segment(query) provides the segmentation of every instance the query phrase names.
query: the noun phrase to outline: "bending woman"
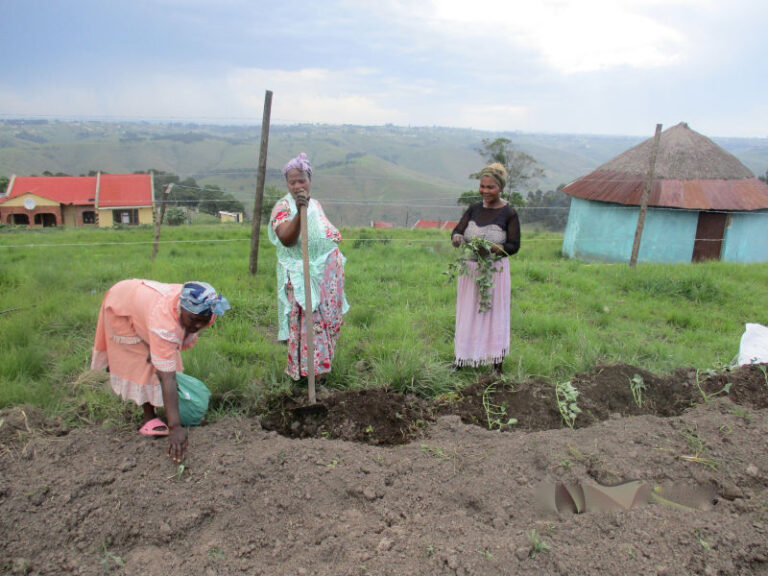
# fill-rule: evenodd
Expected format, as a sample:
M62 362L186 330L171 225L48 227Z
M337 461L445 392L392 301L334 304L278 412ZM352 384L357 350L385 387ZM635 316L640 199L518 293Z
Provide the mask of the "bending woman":
M321 376L330 372L343 317L349 307L344 292L344 264L346 260L338 246L342 236L327 218L319 202L309 197L313 169L305 153L301 153L284 166L283 171L289 193L276 203L272 211L268 232L270 240L277 248L278 339L288 343L288 360L285 372L295 381L307 375L307 350L305 326L305 290L300 232L299 206L307 206L308 245L310 265L311 297L314 333L314 373Z
M108 369L112 390L124 399L142 406L144 412L141 433L148 435L168 435L170 442L168 454L174 461L181 462L188 447L187 430L180 424L176 372L184 372L180 352L190 348L197 342L199 331L211 325L217 315L222 315L229 307L229 302L205 282L189 282L185 284L166 284L149 280L131 279L120 281L108 290L101 305L92 354L91 370ZM158 418L155 409L158 405L164 407L167 425Z
M493 243L490 251L500 258L494 263L493 286L490 292L491 308L486 311L480 311L480 295L475 282L478 261L467 260L470 275L459 275L458 280L455 332L455 365L459 367L465 365L475 366L493 364L495 371L501 374L504 357L510 352L510 274L507 256L517 253L520 247L520 227L517 212L500 196L506 185L506 170L502 164L494 163L480 171L479 192L483 201L470 205L452 232L451 240L454 247L458 247L474 238L482 238Z

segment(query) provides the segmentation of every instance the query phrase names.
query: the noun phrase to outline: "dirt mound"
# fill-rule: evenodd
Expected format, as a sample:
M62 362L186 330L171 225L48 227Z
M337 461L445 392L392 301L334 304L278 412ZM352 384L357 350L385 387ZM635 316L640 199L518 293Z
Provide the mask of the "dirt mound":
M0 413L0 574L158 575L177 574L333 575L616 574L715 575L768 574L768 423L768 378L758 365L707 374L685 369L663 378L629 365L612 365L574 376L569 384L578 395L564 406L574 418L567 426L553 384L481 381L460 393L429 402L380 390L352 391L321 396L324 411L303 411L300 393L262 418L226 418L190 431L190 453L182 467L166 458L167 440L141 437L134 431L87 426L57 437L20 409ZM655 496L625 509L595 509L580 514L543 507L558 486L618 485L629 480L643 481Z

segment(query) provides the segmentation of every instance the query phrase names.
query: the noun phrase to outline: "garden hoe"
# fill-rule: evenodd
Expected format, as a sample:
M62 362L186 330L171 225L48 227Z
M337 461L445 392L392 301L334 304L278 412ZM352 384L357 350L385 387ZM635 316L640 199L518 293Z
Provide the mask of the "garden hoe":
M294 413L304 416L309 415L321 415L327 413L327 407L316 402L314 355L314 335L313 312L311 290L310 267L308 241L307 207L302 205L299 209L301 242L302 246L305 303L304 312L306 339L306 358L309 405L293 409Z

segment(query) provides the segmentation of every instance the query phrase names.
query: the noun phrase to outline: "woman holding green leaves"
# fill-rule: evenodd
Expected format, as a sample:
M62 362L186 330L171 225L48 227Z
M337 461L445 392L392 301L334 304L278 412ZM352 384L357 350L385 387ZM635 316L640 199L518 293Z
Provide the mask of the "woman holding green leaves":
M506 185L507 172L502 164L496 162L486 167L479 173L480 179L479 191L482 201L471 205L465 212L451 234L453 247L462 248L465 273L459 275L456 312L455 337L455 367L492 365L497 373L501 373L504 357L509 353L510 341L510 277L508 257L518 252L520 247L520 225L517 213L501 195Z

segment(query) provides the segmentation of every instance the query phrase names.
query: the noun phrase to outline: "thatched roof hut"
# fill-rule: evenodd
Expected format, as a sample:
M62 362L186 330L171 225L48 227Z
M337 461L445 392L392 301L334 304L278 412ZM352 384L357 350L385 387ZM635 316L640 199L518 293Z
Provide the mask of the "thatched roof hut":
M750 239L764 241L766 232L757 234L758 228L755 223L767 224L764 211L768 209L768 187L734 156L724 150L708 138L690 129L687 124L681 123L662 132L655 162L653 185L650 192L648 206L655 219L674 229L665 231L658 229L659 237L642 238L646 244L645 261L685 261L722 258L738 261L768 261L768 249L728 248L728 236L743 243ZM626 235L634 236L637 213L647 181L655 138L650 138L625 152L565 187L563 191L573 197L563 249L567 255L589 259L625 261L629 259L626 244ZM689 238L680 235L689 232L692 217L698 222ZM615 223L605 219L608 209L616 216ZM753 217L740 222L746 214ZM617 211L616 207L627 207L624 211Z

